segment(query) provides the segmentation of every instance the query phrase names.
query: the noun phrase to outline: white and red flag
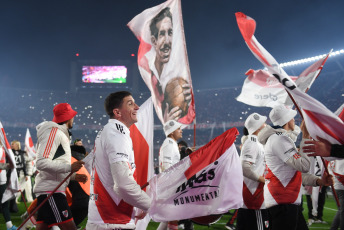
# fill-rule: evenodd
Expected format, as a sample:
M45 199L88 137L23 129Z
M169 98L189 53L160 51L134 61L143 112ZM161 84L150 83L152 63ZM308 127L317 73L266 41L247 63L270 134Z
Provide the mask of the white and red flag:
M231 209L236 209L241 207L243 203L242 193L243 183L243 177L241 164L234 142L238 133L237 128L232 128L214 139L204 146L168 169L152 178L149 182L151 187L148 192L152 199L152 204L149 213L154 221L162 222L175 220L186 219L214 214L221 214L226 212Z
M264 70L253 70L251 69L246 72L247 77L244 82L241 93L236 99L237 100L244 103L252 106L263 107L273 107L280 104L284 104L288 96L285 90L283 85L272 75L268 72Z
M317 136L327 140L333 144L344 144L344 122L329 110L321 103L298 88L296 85L280 66L270 53L267 52L264 47L260 45L254 36L256 25L255 21L251 18L240 12L239 11L236 15L238 25L246 43L252 52L262 63L268 70L272 74L282 83L287 91L291 94L298 106L300 108L308 130L312 138L317 140ZM329 53L323 61L322 64L326 61L329 55ZM321 67L316 69L320 71Z
M25 139L25 147L26 151L28 154L32 159L36 159L36 151L30 134L29 129L27 129Z
M195 107L191 77L188 60L183 26L181 6L180 0L168 0L160 5L147 9L132 19L127 25L133 32L140 42L137 58L139 70L144 81L151 92L152 97L155 109L158 117L163 124L169 120L178 120L178 122L185 124L191 124L195 118Z
M153 143L154 126L153 105L151 97L143 103L140 107L137 114L138 122L130 127L130 134L133 144L134 153L135 159L135 163L136 167L135 172L137 180L137 183L142 186L148 182L154 175L154 157L153 152L154 148Z
M19 185L17 173L16 169L16 165L14 155L11 149L11 147L7 139L2 123L0 121L0 130L1 128L0 135L0 140L2 144L6 154L7 158L10 162L7 162L13 165L14 167L11 171L10 176L10 180L6 189L3 195L1 203L2 202L3 203L15 196L16 193L19 192Z
M154 148L153 144L154 130L154 126L153 103L151 97L141 105L139 110L137 114L138 122L130 127L130 134L133 144L136 168L135 171L137 183L142 187L154 176ZM136 229L140 230L146 229L148 225L150 220L150 216L148 214L144 219L140 220L136 223Z

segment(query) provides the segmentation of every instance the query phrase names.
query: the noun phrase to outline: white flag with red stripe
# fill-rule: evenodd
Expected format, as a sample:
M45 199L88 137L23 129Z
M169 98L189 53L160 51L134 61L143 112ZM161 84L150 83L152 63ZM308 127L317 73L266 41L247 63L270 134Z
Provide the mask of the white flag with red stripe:
M0 136L0 140L4 147L5 152L7 156L7 158L14 167L11 171L10 176L10 180L1 201L3 203L15 196L15 192L19 192L19 184L17 175L16 166L14 155L11 149L11 147L7 139L2 123L0 121L0 130L1 128Z
M214 214L221 214L227 212L231 209L236 209L241 207L243 203L242 193L243 183L243 177L241 164L234 142L238 133L237 128L232 128L214 139L207 144L179 162L151 179L149 193L152 199L152 204L149 213L154 221L159 222L186 219Z
M29 129L27 129L25 139L25 147L26 151L31 158L36 159L36 151L30 134Z
M134 153L135 157L135 163L136 167L135 171L138 184L142 186L148 182L148 180L154 176L154 157L153 152L154 148L153 143L154 125L153 106L151 96L147 101L143 103L138 111L137 116L138 122L130 127L130 134L133 144Z
M154 175L154 148L153 144L154 132L154 125L153 104L151 96L148 100L141 105L139 110L137 114L138 122L130 127L130 134L133 144L134 153L135 157L135 163L136 167L135 172L137 180L137 183L141 186L145 185ZM148 214L144 219L140 220L136 223L136 230L146 229L149 223L150 218Z
M239 101L252 106L263 107L273 107L280 104L284 104L288 96L285 90L283 85L272 75L268 72L264 70L254 70L250 69L250 70L246 72L247 77L242 88L241 94L236 98Z
M155 109L158 117L163 124L172 119L184 124L191 124L195 118L195 107L191 77L186 48L180 0L168 0L160 5L147 9L132 19L128 25L140 42L138 53L138 66L142 77L148 88L150 89Z
M254 33L256 25L255 21L251 18L240 12L236 13L237 23L246 43L252 52L262 63L268 70L272 74L283 84L285 88L293 97L300 108L308 130L313 139L317 139L318 136L327 140L333 144L344 144L344 123L333 113L329 110L320 102L300 90L291 79L279 65L275 59L266 51L264 47L260 45L254 36ZM327 59L329 55L329 53L321 63L320 61L321 67ZM318 66L316 69L321 70ZM315 67L315 64L311 66Z

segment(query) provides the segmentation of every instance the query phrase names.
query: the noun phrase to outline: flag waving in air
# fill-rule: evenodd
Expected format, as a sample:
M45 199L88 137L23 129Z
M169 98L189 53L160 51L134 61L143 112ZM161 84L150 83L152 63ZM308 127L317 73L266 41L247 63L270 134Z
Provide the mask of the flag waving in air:
M25 139L25 145L26 151L31 158L36 159L36 151L30 134L29 129L27 129Z
M236 98L239 101L252 106L263 107L263 106L268 107L273 107L279 104L284 104L288 96L285 90L283 85L272 75L268 72L264 70L258 70L256 71L251 69L246 72L247 77L242 88L241 94Z
M317 136L327 140L333 144L344 144L344 123L333 113L329 110L321 103L298 88L296 84L291 79L279 65L272 55L266 51L264 47L260 45L254 36L256 25L255 21L251 18L240 12L239 11L236 15L238 25L241 32L246 43L252 52L262 63L268 70L274 76L283 84L285 88L292 96L297 104L300 108L308 130L313 139L317 139ZM311 66L312 70L316 69L320 73L323 63L328 59L329 54L320 62L318 62Z
M6 154L7 158L10 162L7 162L14 166L14 167L11 171L8 185L3 195L1 203L2 202L3 203L15 196L15 193L19 192L19 184L17 175L15 159L10 145L8 141L3 127L1 121L0 123L0 141L2 144L5 151L3 152Z
M138 66L142 77L148 88L150 89L155 109L158 117L163 124L170 120L178 120L178 122L185 124L190 124L194 121L195 115L195 108L191 77L189 67L185 41L180 0L169 0L164 3L154 7L147 9L132 19L128 25L140 42L138 53Z
M237 128L232 128L214 139L204 146L168 169L152 178L149 182L150 184L149 194L152 199L152 204L149 213L153 220L158 222L186 219L214 214L221 214L226 212L231 209L236 209L241 207L243 203L242 195L243 179L241 164L234 142L238 133Z

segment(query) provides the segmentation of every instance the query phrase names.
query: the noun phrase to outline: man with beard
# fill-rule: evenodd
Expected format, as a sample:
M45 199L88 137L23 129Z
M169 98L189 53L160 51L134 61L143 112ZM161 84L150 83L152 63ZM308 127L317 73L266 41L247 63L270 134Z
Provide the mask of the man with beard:
M37 143L38 147L37 154L37 166L38 174L35 181L34 192L37 197L37 206L39 206L56 187L71 173L77 172L82 166L84 162L82 161L77 161L71 164L70 133L69 131L73 126L74 116L78 113L71 108L71 106L67 103L61 103L56 105L53 110L54 116L52 121L43 122L37 126L37 135L38 139ZM70 179L68 179L57 190L43 205L38 211L36 230L49 229L56 225L63 229L77 230L77 229L72 217L71 212L66 199L65 191ZM87 178L86 175L80 174L73 174L71 178L81 182L86 182Z

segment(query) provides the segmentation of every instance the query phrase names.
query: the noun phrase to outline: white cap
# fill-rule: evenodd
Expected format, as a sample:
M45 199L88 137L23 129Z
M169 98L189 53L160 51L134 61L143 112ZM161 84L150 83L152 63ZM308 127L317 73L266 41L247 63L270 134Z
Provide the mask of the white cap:
M260 114L256 113L251 113L253 114L249 115L244 124L247 129L250 135L256 131L266 122L267 118L266 116L261 116Z
M183 124L180 123L174 120L169 120L171 121L168 121L164 124L163 129L164 131L166 136L167 136L179 128L182 127Z
M270 113L269 116L270 119L274 125L282 126L286 124L296 116L297 112L294 110L288 108L283 105L278 105L273 108Z

